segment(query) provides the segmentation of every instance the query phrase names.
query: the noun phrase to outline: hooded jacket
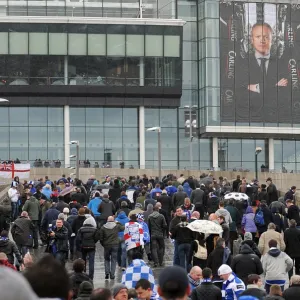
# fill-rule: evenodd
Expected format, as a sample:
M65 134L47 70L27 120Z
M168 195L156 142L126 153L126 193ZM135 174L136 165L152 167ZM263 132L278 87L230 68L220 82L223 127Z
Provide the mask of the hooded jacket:
M99 235L100 242L103 247L107 247L118 246L119 244L119 234L120 232L124 232L125 227L122 224L112 221L107 223L101 227L100 232L100 237Z
M247 284L248 280L248 275L253 274L257 274L259 275L263 273L262 264L258 256L254 254L252 250L247 244L243 244L241 247L240 254L239 254L233 258L231 265L231 267L233 271L238 277L242 279L245 284Z
M57 220L58 216L60 212L55 207L51 206L46 212L42 221L41 227L45 230L47 230L50 223L51 225L53 221Z
M254 284L249 284L244 292L242 292L240 296L251 296L255 297L259 299L265 299L266 295L267 295L263 288L259 288L259 286Z
M76 238L79 243L80 243L81 247L81 248L90 249L95 249L96 244L99 239L99 233L96 227L95 220L91 217L86 219L83 223L83 225L79 230Z
M242 221L241 225L242 225L245 231L245 232L249 232L253 233L257 231L257 227L256 227L254 219L255 215L253 212L253 211L252 207L248 206L246 210L246 214L243 215Z
M95 216L100 216L100 212L99 214L98 209L101 203L102 203L102 199L99 197L94 197L93 200L92 198L88 204L88 207L92 212L94 215Z
M190 197L191 203L192 203L196 206L206 205L205 204L205 193L201 188L197 188L191 192L191 196Z
M126 216L125 212L121 211L118 214L117 218L114 220L119 223L123 226L125 226L125 224L129 222L129 218ZM124 230L118 233L119 239L124 239Z
M158 199L157 201L161 203L162 207L162 209L164 209L170 217L171 214L171 211L175 210L174 209L172 199L171 197L165 194L162 194ZM176 190L177 192L177 189Z
M299 258L300 256L300 250L299 252L300 246L300 230L294 227L291 227L284 232L284 240L286 245L286 249L285 252L292 258Z
M192 188L190 186L188 182L185 182L183 186L183 190L188 196L190 198L192 192Z
M151 197L151 193L149 194L147 194L144 204L144 208L146 211L149 204L153 205L153 207L154 207L157 201L158 200L156 200Z
M23 260L21 255L14 241L12 241L8 238L4 237L0 237L0 252L1 252L5 253L8 259L8 262L13 265L14 263L14 255L15 255L19 263L21 264Z
M115 204L116 204L116 201L120 198L121 192L121 188L119 183L115 184L114 183L113 188L109 190L108 195L109 195L109 199Z
M14 222L12 226L11 231L13 238L17 245L30 246L32 246L32 238L29 237L32 236L32 232L34 228L34 227L30 219L26 218L27 217L19 216Z
M287 274L287 273L293 266L293 262L291 258L285 253L276 248L270 248L270 250L264 255L263 255L261 259L265 278L265 280L286 280Z
M40 204L38 200L35 197L31 196L25 203L22 209L23 211L27 211L31 220L34 221L38 221L39 219L40 208Z
M112 201L111 201L107 198L103 198L102 202L101 203L98 208L98 213L100 213L99 219L104 220L108 220L106 219L110 216L113 216L115 214L116 210L115 206Z
M151 238L154 237L163 238L164 236L164 232L167 227L166 221L163 215L158 212L159 211L154 211L153 213L149 215L148 221L150 234L151 234Z
M153 213L153 206L152 204L148 204L147 207L147 209L143 214L145 222L148 223L148 221L149 215Z
M188 197L187 193L183 191L183 188L180 184L178 187L178 191L174 194L172 199L173 201L173 206L175 210L178 206L182 206L184 203L184 199Z
M165 189L167 192L168 196L172 197L174 193L178 192L177 191L177 188L175 186L171 185L167 186Z
M90 300L90 297L93 291L93 284L89 281L85 281L81 283L78 290L78 298L75 300Z
M223 208L219 208L215 213L218 217L221 216L222 216L225 218L225 222L229 227L232 222L232 219L230 214L228 210Z
M288 209L288 211L287 216L289 220L294 219L296 222L298 227L299 225L300 227L300 221L299 210L298 206L294 205L291 205Z

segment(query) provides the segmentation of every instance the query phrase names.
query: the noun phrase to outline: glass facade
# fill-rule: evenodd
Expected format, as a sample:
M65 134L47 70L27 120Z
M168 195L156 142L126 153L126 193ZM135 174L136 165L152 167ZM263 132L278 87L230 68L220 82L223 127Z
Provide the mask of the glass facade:
M125 86L163 86L168 87L181 86L181 43L182 27L155 26L115 25L51 24L10 24L0 24L0 38L2 42L0 48L0 85L70 85Z

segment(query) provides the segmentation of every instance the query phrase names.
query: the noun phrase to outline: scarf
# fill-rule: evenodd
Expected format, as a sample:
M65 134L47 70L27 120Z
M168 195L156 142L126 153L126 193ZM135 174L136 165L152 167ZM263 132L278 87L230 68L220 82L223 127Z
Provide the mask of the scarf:
M200 284L200 280L197 281L193 279L190 275L189 273L188 275L188 279L190 284L194 286L199 286Z

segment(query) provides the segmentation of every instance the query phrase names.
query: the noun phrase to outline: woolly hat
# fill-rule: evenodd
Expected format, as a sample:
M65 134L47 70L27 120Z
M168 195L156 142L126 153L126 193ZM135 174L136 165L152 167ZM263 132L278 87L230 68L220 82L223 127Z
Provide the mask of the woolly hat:
M248 232L247 231L244 235L244 241L248 240L252 240L252 233Z
M123 289L129 290L128 289L124 284L119 283L119 284L114 285L112 288L113 299L114 298L115 298L116 295Z
M232 271L231 267L225 264L223 264L219 267L218 271L218 275L220 276L226 274L232 273Z

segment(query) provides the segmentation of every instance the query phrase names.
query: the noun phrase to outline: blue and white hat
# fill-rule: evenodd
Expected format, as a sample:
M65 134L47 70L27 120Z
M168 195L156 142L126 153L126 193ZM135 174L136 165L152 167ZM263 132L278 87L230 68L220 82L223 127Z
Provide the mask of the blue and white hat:
M30 185L34 185L34 181L29 181L28 184Z

